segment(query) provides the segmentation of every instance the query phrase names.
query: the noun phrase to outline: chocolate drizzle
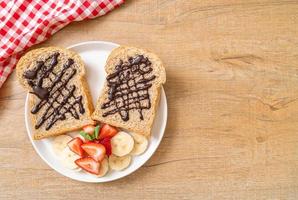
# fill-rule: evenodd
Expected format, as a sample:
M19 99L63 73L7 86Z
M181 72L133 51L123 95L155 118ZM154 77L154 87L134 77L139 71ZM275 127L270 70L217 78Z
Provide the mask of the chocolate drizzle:
M33 107L31 111L32 114L37 114L44 106L44 111L41 116L37 121L35 128L36 129L40 128L45 123L45 129L48 130L59 120L65 120L67 116L65 115L69 114L76 119L79 119L79 113L82 114L85 112L82 102L82 96L76 97L74 93L77 86L73 85L68 86L69 82L77 72L73 66L74 60L69 58L57 75L54 70L58 63L58 58L60 54L57 52L50 56L44 61L37 61L35 68L25 71L23 76L27 79L28 84L32 87L33 92L30 92L37 96L39 100ZM43 83L47 81L47 85Z
M115 68L115 72L107 76L107 86L109 87L108 94L108 101L102 104L101 109L107 109L102 116L104 117L118 113L123 121L129 121L129 110L138 110L140 116L140 120L144 120L142 110L151 108L151 103L149 94L149 90L152 86L151 82L156 78L155 75L150 74L153 70L151 66L151 62L146 58L142 55L138 55L134 57L129 57L127 62L120 61L120 62Z

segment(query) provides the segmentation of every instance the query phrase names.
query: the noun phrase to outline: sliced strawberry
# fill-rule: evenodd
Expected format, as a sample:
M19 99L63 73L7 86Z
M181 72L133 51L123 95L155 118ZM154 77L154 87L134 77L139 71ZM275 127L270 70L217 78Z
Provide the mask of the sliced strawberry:
M90 135L92 135L94 132L95 127L92 125L87 125L83 127L83 131L89 134Z
M100 140L96 139L91 142L93 142L97 144L100 144Z
M77 138L74 138L67 143L67 144L71 151L72 151L82 157L84 154L84 152L82 148L81 149L81 144L82 146L83 142L79 137L75 137Z
M106 155L109 156L111 155L111 148L112 150L111 145L111 138L107 137L105 138L104 138L98 142L102 143L101 144L105 146L106 151Z
M83 143L89 142L88 141L90 140L88 140L81 135L79 134L75 136L79 138L83 141Z
M101 144L98 144L93 142L89 142L87 143L81 145L81 146L84 151L95 160L98 161L102 161L104 159L106 152L105 146Z
M107 137L111 138L117 134L118 130L114 127L107 124L104 124L101 129L100 132L99 138L102 139Z
M90 173L98 175L99 173L100 165L101 164L93 159L94 158L89 157L85 157L87 158L82 158L75 160L76 165L77 165L83 169L84 170Z

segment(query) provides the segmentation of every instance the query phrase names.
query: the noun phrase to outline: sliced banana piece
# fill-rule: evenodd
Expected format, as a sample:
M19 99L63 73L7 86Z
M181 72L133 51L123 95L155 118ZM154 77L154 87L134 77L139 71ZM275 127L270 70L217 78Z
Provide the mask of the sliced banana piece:
M65 148L66 146L67 148L67 143L73 138L67 135L60 135L56 137L55 137L53 141L52 142L53 151L54 151L56 155L60 157Z
M80 156L71 151L67 146L62 152L61 157L61 163L66 167L70 169L79 169L79 167L75 164L75 160L76 160L80 158Z
M109 164L107 156L105 159L101 161L100 166L99 174L96 176L101 177L103 176L108 172L109 168Z
M132 136L125 132L121 131L117 133L111 140L112 153L117 156L123 156L129 154L132 150L134 146L134 141L132 137Z
M111 169L115 170L120 171L128 167L131 161L131 156L129 155L124 156L120 157L119 157L115 155L111 155L109 158L109 165Z
M134 140L134 147L132 151L129 153L132 155L139 155L141 154L147 149L148 145L148 141L146 137L142 135L134 133L130 133L130 136L131 134Z

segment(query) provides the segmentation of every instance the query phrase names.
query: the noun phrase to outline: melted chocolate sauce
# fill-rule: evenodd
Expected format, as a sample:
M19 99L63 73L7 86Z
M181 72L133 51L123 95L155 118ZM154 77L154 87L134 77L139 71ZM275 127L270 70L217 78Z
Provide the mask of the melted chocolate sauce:
M24 76L27 80L29 85L31 86L34 94L40 99L38 103L34 105L31 111L32 114L36 114L45 106L46 106L44 111L41 116L37 121L35 128L38 129L46 122L45 129L48 130L59 120L66 120L66 114L69 114L76 119L79 119L79 113L82 114L85 112L82 102L82 96L75 97L74 92L77 86L73 85L68 86L69 82L76 73L76 69L72 67L74 63L73 59L68 59L66 63L63 66L62 70L57 74L53 71L58 62L59 53L55 53L44 61L37 61L36 68L25 71ZM50 82L47 87L43 87L43 83L45 79L48 79ZM54 76L56 78L51 78L50 75ZM77 110L77 106L78 104L78 112Z
M102 104L101 109L109 109L103 113L103 117L117 113L119 113L123 121L129 121L129 110L138 110L141 120L144 120L142 110L151 108L151 103L149 94L149 90L153 84L149 83L156 78L155 75L150 74L153 70L151 66L151 62L146 58L142 55L136 55L138 56L128 58L128 62L123 62L121 59L119 64L115 66L115 72L107 76L107 84L109 88L108 93L108 101Z

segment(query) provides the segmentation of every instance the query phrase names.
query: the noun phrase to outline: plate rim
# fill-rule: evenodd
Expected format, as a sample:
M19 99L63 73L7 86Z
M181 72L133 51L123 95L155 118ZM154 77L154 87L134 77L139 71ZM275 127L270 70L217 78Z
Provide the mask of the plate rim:
M163 124L164 124L162 133L161 131L160 134L160 139L156 141L156 147L148 157L148 158L143 161L140 165L135 168L130 172L126 174L119 175L119 176L113 179L107 180L103 180L99 178L93 181L93 180L80 179L75 177L73 177L67 173L63 173L59 170L50 162L43 156L37 147L34 140L33 139L30 130L31 123L29 117L29 110L28 106L29 96L29 92L27 92L24 108L25 124L27 134L33 147L35 151L39 156L49 167L63 176L70 178L70 179L82 182L93 183L102 183L114 181L125 177L133 173L143 166L147 161L151 158L158 148L164 136L165 131L167 126L168 112L168 108L166 95L163 86L161 86L161 90L160 95L164 96L164 103L165 111L163 114L165 119L164 120ZM93 40L95 41L90 41L80 42L66 47L66 49L71 49L79 46L91 44L100 44L111 45L117 47L121 45L111 42L107 41L103 41Z

